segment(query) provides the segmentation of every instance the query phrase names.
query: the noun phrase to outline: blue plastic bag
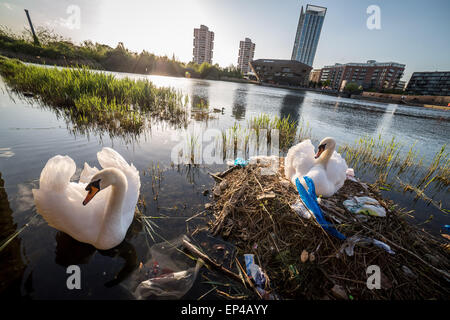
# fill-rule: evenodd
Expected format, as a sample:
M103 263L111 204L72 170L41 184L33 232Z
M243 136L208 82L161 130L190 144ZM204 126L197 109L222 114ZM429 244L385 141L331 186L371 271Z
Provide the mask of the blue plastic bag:
M337 238L343 240L347 239L343 234L338 231L327 221L325 219L317 201L317 197L315 191L315 187L313 181L307 176L303 176L308 188L308 192L303 186L297 177L295 181L298 192L304 204L311 210L315 217L317 221L325 231Z
M245 160L241 158L236 158L234 162L234 165L239 165L237 166L246 167L244 166L248 165L248 160Z

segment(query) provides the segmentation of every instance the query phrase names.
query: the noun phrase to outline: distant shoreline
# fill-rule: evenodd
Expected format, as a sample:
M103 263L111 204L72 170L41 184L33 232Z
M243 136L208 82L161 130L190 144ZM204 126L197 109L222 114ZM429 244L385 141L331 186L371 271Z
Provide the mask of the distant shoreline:
M86 66L93 69L101 71L133 73L133 74L146 75L150 75L167 76L181 78L186 78L186 77L178 74L164 73L157 72L151 73L146 73L134 72L119 70L107 69L95 60L79 58L75 59L57 58L53 58L42 56L38 56L5 50L0 47L0 55L4 56L8 58L17 59L24 62L50 66L69 67L73 67ZM192 76L188 78L218 81L228 81L242 83L256 83L250 80L223 76L218 79L206 77L206 78Z
M252 84L269 87L286 89L300 91L309 91L327 95L344 97L357 100L373 101L375 102L401 104L407 106L415 106L441 110L450 110L450 107L442 105L436 105L428 103L416 103L408 101L407 103L402 103L399 101L392 99L359 95L352 95L344 94L331 90L318 89L305 87L298 87L283 85L265 83L244 79L225 77L218 79L199 78L193 77L190 79L196 79L216 81L221 81ZM46 65L54 65L62 67L75 67L83 65L93 69L102 71L119 72L121 71L108 70L104 69L100 64L94 61L83 59L70 60L62 59L56 59L36 56L0 49L0 54L9 58L14 58L24 62ZM186 78L178 75L153 73L152 73L142 75L150 75L167 76L181 78ZM138 75L143 73L134 73Z
M373 94L370 92L364 92L361 94L351 94L353 95L338 92L333 90L318 89L314 88L302 87L298 87L283 85L279 85L266 83L262 83L258 85L269 87L278 88L301 91L310 91L322 94L358 100L372 101L376 102L397 104L407 106L413 106L422 107L441 110L450 110L450 107L443 105L437 105L429 103L426 103L426 101L420 102L415 102L408 101L405 103L398 100L386 98L376 97L372 97L362 94ZM421 100L421 96L413 96L419 101ZM375 94L382 95L379 93L372 93ZM448 97L449 102L450 101L450 97ZM404 96L408 97L407 95Z

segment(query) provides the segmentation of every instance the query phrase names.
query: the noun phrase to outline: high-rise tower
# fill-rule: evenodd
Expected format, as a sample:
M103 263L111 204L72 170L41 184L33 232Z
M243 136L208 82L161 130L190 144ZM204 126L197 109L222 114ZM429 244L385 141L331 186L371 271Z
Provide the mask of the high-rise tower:
M245 41L240 41L239 51L238 62L238 66L242 73L244 74L248 73L250 69L249 62L251 62L252 61L254 57L255 45L249 38L245 38Z
M327 8L307 4L305 12L302 6L298 25L291 59L304 63L312 67L318 43Z
M194 28L193 53L193 62L200 64L204 62L208 62L208 63L212 64L213 49L214 41L214 32L210 31L207 26L201 25L200 28Z

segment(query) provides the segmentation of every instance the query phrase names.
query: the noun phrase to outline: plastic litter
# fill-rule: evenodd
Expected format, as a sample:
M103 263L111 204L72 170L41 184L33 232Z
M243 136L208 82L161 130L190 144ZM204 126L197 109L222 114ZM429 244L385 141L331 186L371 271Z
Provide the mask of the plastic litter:
M138 270L133 273L131 280L130 289L135 298L139 300L148 299L179 299L185 295L191 288L196 278L202 264L199 259L197 263L190 259L181 252L182 246L182 241L185 236L183 236L171 241L155 244L150 249L151 258L144 264L141 263Z
M144 263L141 262L138 269L133 272L129 278L125 281L124 286L135 298L141 300L146 299L163 300L179 299L186 295L193 285L203 264L201 259L195 261L182 250L184 249L183 240L193 244L204 252L209 257L213 259L226 268L230 269L235 259L236 251L236 247L230 243L224 241L211 236L206 232L198 232L195 236L189 237L183 235L173 240L155 244L149 249L149 259Z
M356 196L352 198L344 201L343 204L349 211L356 214L360 213L372 216L385 217L386 215L386 209L381 206L377 200L367 196L361 197L356 197Z
M240 166L242 167L246 167L244 166L248 165L248 160L245 160L241 158L236 158L234 161L234 165Z
M342 245L340 249L340 253L346 252L345 253L349 256L353 256L354 254L354 249L355 245L359 242L367 244L372 244L381 248L388 252L388 253L392 255L396 253L390 248L390 246L383 242L372 238L359 236L354 236L347 238L343 245Z
M450 225L446 224L445 226L444 224L444 228L449 232L450 232Z
M344 240L347 238L333 227L334 226L327 221L325 219L317 201L317 197L315 191L314 183L308 176L303 176L308 188L308 192L303 186L297 177L295 181L297 189L301 199L305 205L309 208L314 215L317 221L322 227L325 231L339 239Z
M309 211L300 200L297 200L295 203L290 205L291 209L302 217L302 218L309 219L311 218L311 214Z
M267 299L272 300L277 298L276 294L269 294L265 289L267 281L267 277L262 270L258 265L254 263L254 254L244 254L245 263L246 267L247 274L254 282L258 291L263 298L263 299Z

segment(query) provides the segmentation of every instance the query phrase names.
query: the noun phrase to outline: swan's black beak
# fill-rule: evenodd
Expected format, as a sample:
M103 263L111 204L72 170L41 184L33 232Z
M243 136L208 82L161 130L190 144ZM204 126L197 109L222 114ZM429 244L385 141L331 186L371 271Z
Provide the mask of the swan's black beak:
M100 189L94 188L96 187L91 187L91 190L90 188L89 192L83 202L83 205L86 205L91 199L92 201L92 199L99 190Z
M321 145L319 145L318 150L318 151L315 156L315 159L319 158L322 153L325 149L325 146L327 145L323 144Z
M93 197L97 194L100 189L99 182L101 181L99 180L95 181L94 181L88 184L85 189L87 191L89 191L86 197L83 202L83 205L85 205L90 201L91 201Z

